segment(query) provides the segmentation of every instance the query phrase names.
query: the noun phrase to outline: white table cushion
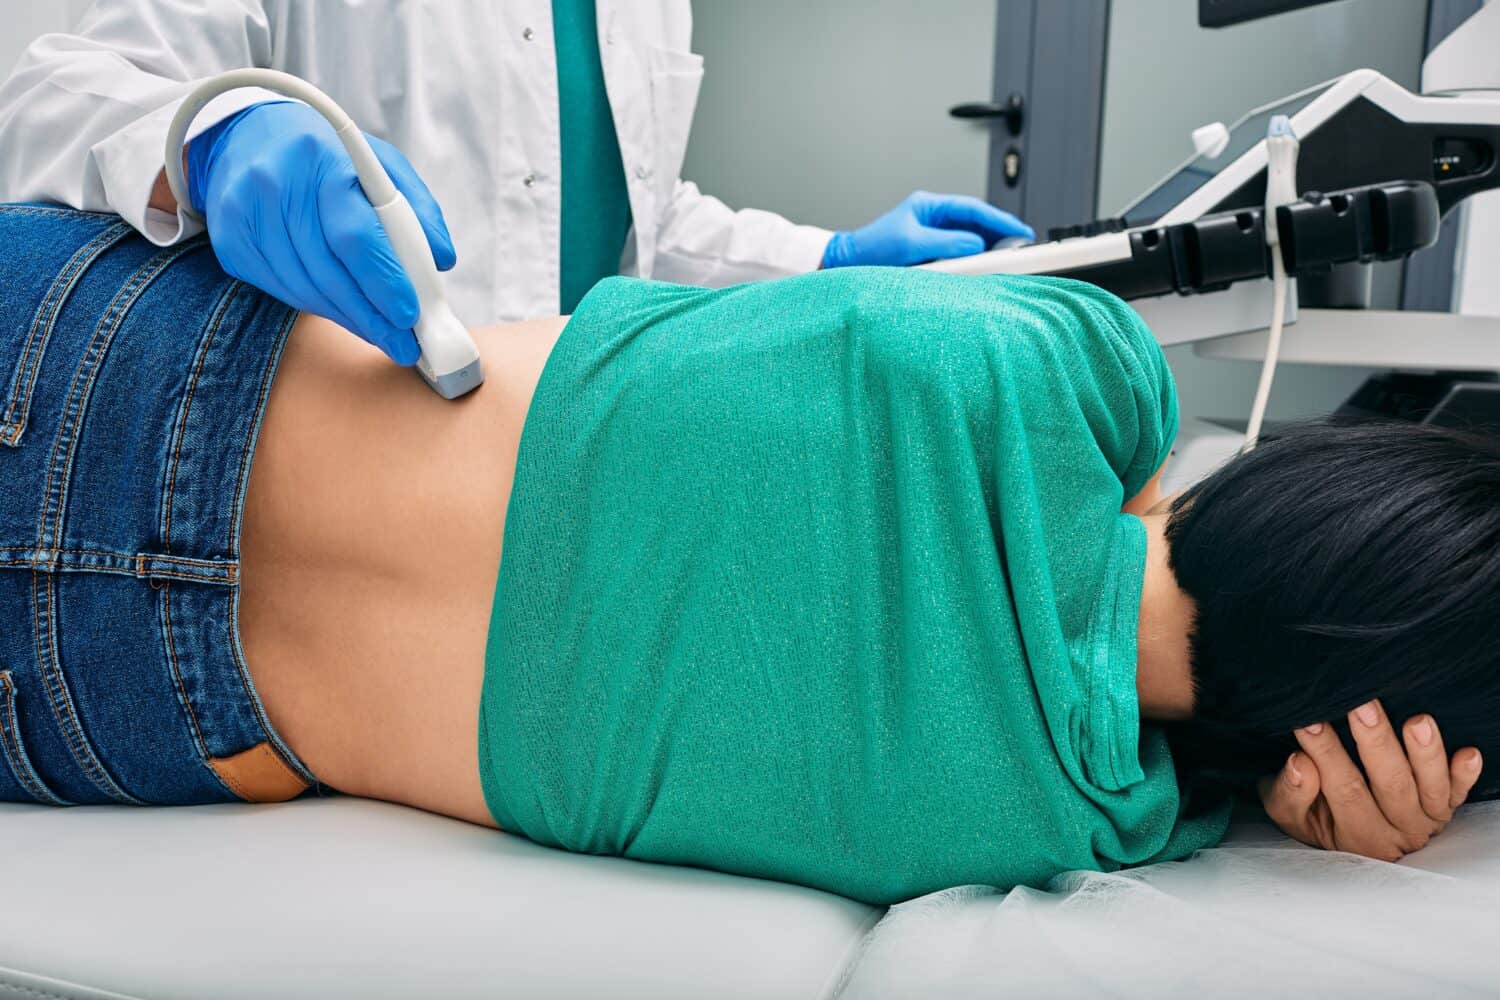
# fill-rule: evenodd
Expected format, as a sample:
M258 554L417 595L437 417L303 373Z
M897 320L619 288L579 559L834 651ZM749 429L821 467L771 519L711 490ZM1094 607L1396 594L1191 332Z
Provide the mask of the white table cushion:
M1428 847L1394 864L1297 845L1265 822L1239 823L1220 847L1202 851L1187 861L1152 865L1113 874L1074 872L1053 880L1045 891L1023 888L1004 893L984 886L955 887L894 906L869 937L839 1000L905 1000L910 997L1109 997L1115 1000L1221 997L1333 998L1500 997L1496 944L1500 941L1500 801L1469 805Z
M405 808L362 800L333 798L264 806L166 808L0 806L0 995L49 1000L54 997L412 997L828 997L837 992L862 939L883 911L814 890L699 870L566 854L512 836Z

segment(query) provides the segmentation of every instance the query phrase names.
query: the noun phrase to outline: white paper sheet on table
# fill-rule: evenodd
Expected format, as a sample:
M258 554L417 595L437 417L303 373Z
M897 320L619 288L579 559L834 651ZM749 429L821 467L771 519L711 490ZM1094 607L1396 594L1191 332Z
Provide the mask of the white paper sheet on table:
M1222 845L1187 860L1112 874L1073 872L1054 881L1045 892L1022 888L1005 894L981 885L948 889L893 907L869 937L839 995L840 1000L928 997L1151 997L1249 995L1272 997L1500 996L1500 801L1468 806L1430 846L1397 865L1302 847L1262 823L1238 825Z

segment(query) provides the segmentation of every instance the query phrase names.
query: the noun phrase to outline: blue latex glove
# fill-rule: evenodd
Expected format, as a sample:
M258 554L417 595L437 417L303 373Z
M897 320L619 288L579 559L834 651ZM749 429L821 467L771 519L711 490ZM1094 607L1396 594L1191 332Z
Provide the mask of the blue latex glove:
M1019 236L1034 240L1034 231L1018 218L977 198L917 191L908 196L898 206L859 230L835 233L827 245L821 266L825 268L861 265L907 266L938 259L965 256L983 251L1000 239Z
M189 199L206 220L210 239L222 268L295 308L333 320L378 347L400 365L414 364L421 353L412 330L420 312L416 294L356 176L353 164L325 118L301 103L269 102L249 107L200 134L187 145ZM366 136L375 153L420 220L439 270L452 269L457 258L438 204L403 154L378 138Z

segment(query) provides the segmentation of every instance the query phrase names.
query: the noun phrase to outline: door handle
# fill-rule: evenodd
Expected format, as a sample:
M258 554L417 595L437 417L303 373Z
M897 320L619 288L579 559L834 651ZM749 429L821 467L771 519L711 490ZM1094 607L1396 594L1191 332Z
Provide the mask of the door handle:
M973 102L956 105L949 109L949 114L953 117L963 119L1004 119L1010 134L1015 137L1021 134L1024 123L1024 98L1018 93L1012 93L1004 102Z

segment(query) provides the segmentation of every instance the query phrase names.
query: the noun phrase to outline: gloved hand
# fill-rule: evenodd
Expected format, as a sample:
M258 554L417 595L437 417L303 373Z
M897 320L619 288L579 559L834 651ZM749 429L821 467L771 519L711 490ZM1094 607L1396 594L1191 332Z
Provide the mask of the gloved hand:
M329 123L308 105L292 102L268 102L252 106L206 130L187 145L188 197L206 220L210 239L221 266L229 273L296 308L330 318L382 350L398 364L413 365L421 353L412 330L420 312L416 293L356 178L354 166ZM366 136L375 153L420 220L439 270L451 270L457 258L438 203L402 153L378 138Z
M821 266L825 268L860 265L906 266L943 258L965 256L981 252L1001 238L1020 236L1034 240L1035 232L1020 219L977 198L915 191L893 209L859 230L835 233L827 245Z

